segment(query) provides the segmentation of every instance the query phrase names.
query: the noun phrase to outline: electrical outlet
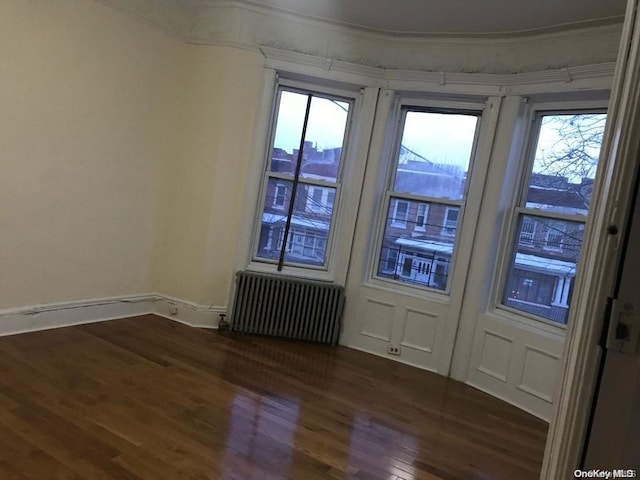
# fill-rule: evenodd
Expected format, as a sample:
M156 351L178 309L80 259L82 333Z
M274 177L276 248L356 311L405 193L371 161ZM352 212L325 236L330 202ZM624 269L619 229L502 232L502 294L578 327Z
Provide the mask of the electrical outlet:
M175 306L170 306L169 309L169 314L172 316L176 316L178 313L178 308Z
M388 347L388 354L393 355L400 355L400 348L396 346L390 345Z

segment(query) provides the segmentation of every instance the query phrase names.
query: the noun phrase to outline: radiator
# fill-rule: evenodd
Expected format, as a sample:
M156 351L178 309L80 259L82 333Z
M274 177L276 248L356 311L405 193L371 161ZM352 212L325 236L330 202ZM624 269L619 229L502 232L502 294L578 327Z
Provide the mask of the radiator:
M337 345L345 300L344 287L329 283L305 280L296 278L241 271L236 274L236 290L229 331L274 336Z

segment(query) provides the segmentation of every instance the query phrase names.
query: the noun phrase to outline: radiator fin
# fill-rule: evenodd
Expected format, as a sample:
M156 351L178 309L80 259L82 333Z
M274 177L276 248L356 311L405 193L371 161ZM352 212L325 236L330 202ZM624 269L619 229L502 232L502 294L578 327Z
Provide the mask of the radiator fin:
M230 328L231 332L237 332L266 335L336 345L339 337L345 300L344 287L330 283L261 273L242 271L236 275L236 289Z

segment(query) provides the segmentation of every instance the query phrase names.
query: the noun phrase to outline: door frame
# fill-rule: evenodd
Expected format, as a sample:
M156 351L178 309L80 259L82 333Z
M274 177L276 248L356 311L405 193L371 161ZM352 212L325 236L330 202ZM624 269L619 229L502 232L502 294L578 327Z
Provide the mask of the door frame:
M624 24L608 114L608 120L600 156L603 168L593 199L593 220L585 233L585 253L584 274L576 289L575 307L570 318L563 358L559 393L549 431L541 474L541 479L572 478L581 457L596 379L596 373L601 354L598 345L603 326L607 299L613 292L624 232L628 227L626 220L630 209L640 150L640 90L636 88L640 81L640 21L637 14L639 0L628 0Z

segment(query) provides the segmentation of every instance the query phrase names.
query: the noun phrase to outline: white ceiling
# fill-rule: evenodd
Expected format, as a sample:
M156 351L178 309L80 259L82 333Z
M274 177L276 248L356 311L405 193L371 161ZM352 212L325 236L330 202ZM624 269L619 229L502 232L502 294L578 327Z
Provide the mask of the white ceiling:
M398 34L419 34L494 35L558 30L622 22L626 0L238 0L234 1L216 0L190 0L199 5L240 4L247 7L269 8L339 24Z

